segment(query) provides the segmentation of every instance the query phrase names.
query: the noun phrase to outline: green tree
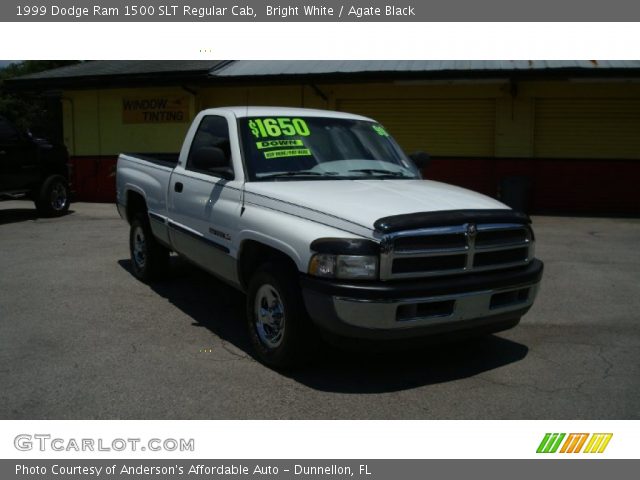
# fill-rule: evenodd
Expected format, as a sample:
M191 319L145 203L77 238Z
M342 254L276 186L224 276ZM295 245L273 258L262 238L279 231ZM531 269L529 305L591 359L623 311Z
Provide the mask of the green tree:
M77 63L79 61L53 60L29 60L9 64L0 69L0 115L8 119L21 129L30 131L37 135L53 139L60 137L60 99L44 92L15 92L7 91L4 87L5 80L61 67Z

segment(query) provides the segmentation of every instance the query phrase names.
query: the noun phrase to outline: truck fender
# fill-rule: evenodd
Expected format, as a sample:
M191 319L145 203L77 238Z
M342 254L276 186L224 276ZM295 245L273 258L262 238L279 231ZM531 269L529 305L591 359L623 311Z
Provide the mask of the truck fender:
M238 265L238 276L244 287L247 280L244 276L243 268L246 258L242 258L246 251L246 246L250 243L255 243L272 250L288 258L299 272L304 272L307 268L300 256L294 248L288 244L280 240L255 231L244 231L239 234L238 241L237 261Z
M119 208L122 217L124 213L124 219L130 223L132 219L130 214L129 203L130 195L133 194L141 197L144 204L148 210L148 204L146 196L144 191L140 188L134 185L130 184L126 184L123 190L123 198L118 199L118 205L122 207L122 209Z

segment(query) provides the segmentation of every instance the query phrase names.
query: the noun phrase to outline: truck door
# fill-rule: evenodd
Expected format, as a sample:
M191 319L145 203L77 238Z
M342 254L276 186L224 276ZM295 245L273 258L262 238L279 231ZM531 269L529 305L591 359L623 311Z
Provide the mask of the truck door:
M21 135L17 129L9 122L0 116L0 190L5 191L20 191L28 189L39 179L38 164L38 148L35 143Z
M234 180L228 123L224 116L211 115L203 118L194 137L185 165L178 165L171 175L168 195L169 233L172 244L176 251L216 275L237 284L237 274L235 261L236 253L233 246L233 236L236 232L240 212L242 186L240 182ZM215 149L218 154L222 151L226 160L226 168L202 169L194 160L203 150L206 152Z

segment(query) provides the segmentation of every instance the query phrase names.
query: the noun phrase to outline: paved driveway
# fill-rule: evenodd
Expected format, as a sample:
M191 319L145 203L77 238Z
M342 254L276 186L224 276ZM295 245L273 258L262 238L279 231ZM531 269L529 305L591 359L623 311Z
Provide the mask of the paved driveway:
M243 296L176 258L170 279L149 287L130 275L127 244L128 226L120 220L112 204L74 204L70 215L57 219L37 219L29 202L2 202L0 210L0 419L80 418L164 419L227 418L429 419L640 418L640 220L551 217L536 217L537 253L546 263L546 272L537 303L516 329L473 342L409 353L355 354L328 349L309 369L287 377L252 360L241 321Z

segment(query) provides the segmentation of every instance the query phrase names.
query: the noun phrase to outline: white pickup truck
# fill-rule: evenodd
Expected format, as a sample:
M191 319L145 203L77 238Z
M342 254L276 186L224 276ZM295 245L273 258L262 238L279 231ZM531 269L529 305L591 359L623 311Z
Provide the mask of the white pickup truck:
M500 331L515 326L534 302L544 265L534 257L534 236L528 217L487 196L450 185L422 179L418 167L427 160L425 154L407 157L382 125L366 117L331 111L269 107L231 107L205 110L198 114L189 130L179 155L120 155L117 167L117 199L120 215L130 223L130 245L133 274L144 281L151 280L166 269L171 250L246 293L246 323L257 357L267 364L279 368L295 365L310 351L319 335L373 342Z

